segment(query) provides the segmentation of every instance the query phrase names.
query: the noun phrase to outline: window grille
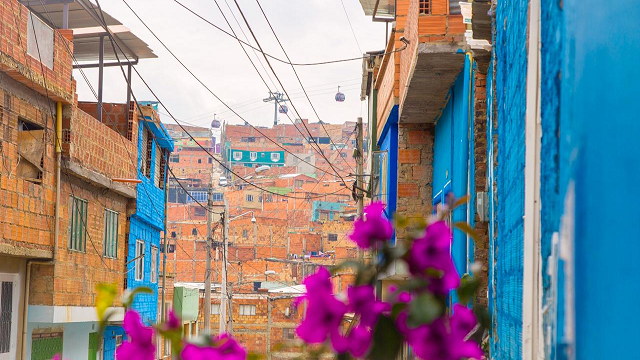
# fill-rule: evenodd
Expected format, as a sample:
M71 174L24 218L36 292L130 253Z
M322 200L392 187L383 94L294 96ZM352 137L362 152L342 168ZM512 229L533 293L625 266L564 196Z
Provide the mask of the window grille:
M136 250L135 254L136 258L135 263L135 280L140 281L144 279L144 261L145 247L145 243L141 240L137 240L136 245Z
M427 15L431 14L431 0L420 0L419 3L419 14L423 15Z
M88 202L85 200L71 196L69 204L70 206L69 241L69 249L84 252L86 249L86 244L87 208Z
M104 253L105 257L117 258L117 253L118 225L118 217L119 213L109 209L105 209L104 222Z
M166 172L166 157L168 153L159 148L158 152L160 155L160 160L158 168L159 169L158 186L160 189L164 189Z
M337 241L337 234L328 234L328 241L333 241L331 242Z
M1 281L0 304L0 354L5 354L11 352L11 337L12 327L17 325L12 323L13 317L13 291L14 283L10 281Z

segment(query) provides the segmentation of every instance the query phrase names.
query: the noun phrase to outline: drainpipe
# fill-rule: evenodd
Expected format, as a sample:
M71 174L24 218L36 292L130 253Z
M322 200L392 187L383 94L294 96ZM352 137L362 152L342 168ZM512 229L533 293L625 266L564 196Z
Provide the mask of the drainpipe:
M62 103L57 101L56 108L55 139L56 165L56 198L54 218L54 242L52 252L52 259L49 261L38 261L34 259L27 260L23 306L23 310L21 356L21 360L27 360L26 355L28 328L28 316L30 285L31 267L33 264L40 265L55 265L59 240L60 201L61 173L61 156L62 150L61 146L62 130Z

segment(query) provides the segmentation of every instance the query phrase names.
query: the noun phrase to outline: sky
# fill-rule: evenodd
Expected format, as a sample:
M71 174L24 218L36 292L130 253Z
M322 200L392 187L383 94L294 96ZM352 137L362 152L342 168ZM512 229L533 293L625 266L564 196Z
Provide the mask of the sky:
M270 93L237 41L221 32L190 13L172 0L126 0L129 4L176 56L218 96L253 126L272 126L274 114L274 104L262 102ZM258 6L259 1L292 62L314 62L359 57L363 52L385 49L385 23L373 23L364 13L358 0L237 0L264 51L279 58L285 57ZM166 112L171 112L179 121L193 125L208 126L214 118L233 124L242 124L243 120L236 116L217 100L180 65L140 22L121 0L100 1L103 9L121 22L151 47L158 59L142 59L136 68L167 109L160 109L162 122L173 122ZM295 67L322 122L343 123L367 116L367 105L359 100L362 69L362 60L326 65ZM216 5L217 1L239 37L246 41L241 30L254 42L233 0L178 0L219 27L228 30L228 26ZM304 118L316 123L318 119L295 76L291 66L271 60L271 64L291 99L288 105L290 119ZM126 102L126 85L119 67L105 68L104 102ZM272 90L284 91L273 73L265 74L270 67L259 53L247 48L248 53ZM154 97L134 72L133 91L138 100L155 101ZM96 101L78 70L74 70L80 100ZM97 88L97 69L84 70L93 86ZM347 99L341 103L334 100L338 85ZM290 123L287 116L279 113L279 123ZM355 32L350 30L349 19Z

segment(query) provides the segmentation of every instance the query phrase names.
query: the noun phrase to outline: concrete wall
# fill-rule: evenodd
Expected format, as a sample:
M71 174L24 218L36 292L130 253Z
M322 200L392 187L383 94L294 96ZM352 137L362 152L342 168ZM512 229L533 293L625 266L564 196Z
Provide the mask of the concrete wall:
M40 333L63 332L63 347L62 358L72 360L83 360L88 358L89 351L89 334L98 331L98 323L85 322L83 323L49 324L37 323L29 323L27 330L27 339L26 358L30 360L32 347L31 341L34 333Z

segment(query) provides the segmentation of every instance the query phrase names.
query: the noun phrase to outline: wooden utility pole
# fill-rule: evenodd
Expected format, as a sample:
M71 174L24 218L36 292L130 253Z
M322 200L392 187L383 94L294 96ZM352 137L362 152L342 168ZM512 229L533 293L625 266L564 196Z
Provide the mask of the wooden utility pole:
M219 330L219 334L226 333L227 327L227 307L228 293L227 274L228 252L228 233L229 215L228 202L225 196L224 201L223 226L223 248L221 294L220 313Z
M213 190L210 182L208 190L207 217L206 261L205 286L204 320L204 329L207 334L211 334L211 323L210 319L211 313L211 276L212 272L211 261L211 247L213 243L212 228L212 218L213 196Z
M356 150L354 156L356 160L356 184L355 188L357 204L357 217L361 218L363 214L363 201L364 195L362 190L364 185L363 184L363 156L364 152L363 145L363 121L362 117L358 117L357 122L357 127ZM363 251L360 249L358 249L358 260L362 261L364 257Z

